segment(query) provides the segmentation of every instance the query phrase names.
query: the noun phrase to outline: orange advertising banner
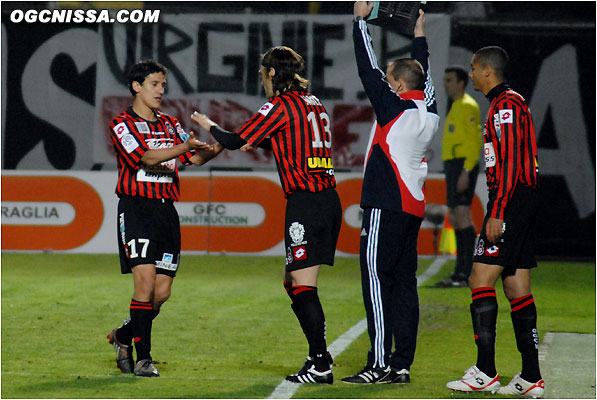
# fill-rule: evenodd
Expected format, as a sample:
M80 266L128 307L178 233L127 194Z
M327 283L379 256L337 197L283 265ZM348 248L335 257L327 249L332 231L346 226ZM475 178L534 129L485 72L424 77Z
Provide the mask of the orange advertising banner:
M2 174L2 250L35 251L49 250L85 253L117 253L116 208L118 199L114 193L116 174L111 172L79 172L66 175ZM182 250L186 252L273 255L284 256L284 216L286 202L275 172L202 172L181 174L181 199L176 204L180 219L182 238ZM343 207L343 221L337 247L338 255L358 255L362 212L359 206L362 181L360 173L338 173L337 178L337 190ZM418 245L419 255L436 255L442 224L437 225L425 220L421 226ZM445 182L442 175L431 175L426 181L427 204L444 205L446 196ZM482 225L484 208L479 196L475 196L472 203L473 219L478 230Z

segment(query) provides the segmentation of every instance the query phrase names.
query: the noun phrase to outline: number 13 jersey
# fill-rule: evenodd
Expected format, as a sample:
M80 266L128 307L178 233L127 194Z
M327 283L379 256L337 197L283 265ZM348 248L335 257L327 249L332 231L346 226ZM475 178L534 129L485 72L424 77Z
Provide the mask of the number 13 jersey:
M265 138L270 138L282 186L286 197L296 191L319 192L336 186L332 157L331 121L321 101L315 96L304 91L290 90L280 95L270 98L249 121L248 121L236 132L253 147L257 147Z

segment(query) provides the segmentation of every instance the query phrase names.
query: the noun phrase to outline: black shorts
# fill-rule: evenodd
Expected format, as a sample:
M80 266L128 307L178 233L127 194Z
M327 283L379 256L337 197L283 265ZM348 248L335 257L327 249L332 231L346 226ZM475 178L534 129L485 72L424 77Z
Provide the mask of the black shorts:
M499 243L493 243L488 240L485 231L489 213L485 218L481 232L475 249L474 262L500 266L504 267L503 276L512 275L519 269L528 269L537 267L535 255L537 200L537 191L520 185L515 190L505 210L504 217L505 229ZM496 198L494 194L490 193L490 200Z
M322 264L333 265L342 216L342 210L339 197L334 188L315 193L303 191L292 193L287 200L285 222L286 272Z
M140 197L122 196L118 204L117 227L118 241L121 269L122 274L131 273L133 267L143 264L154 264L156 268L156 273L174 277L179 266L181 241L179 219L178 214L171 200L151 199Z
M462 193L457 192L457 185L458 179L464 167L465 158L456 158L458 159L444 160L444 169L447 193L447 206L452 209L458 206L470 206L474 195L476 183L479 172L479 163L469 172L469 184L467 189Z

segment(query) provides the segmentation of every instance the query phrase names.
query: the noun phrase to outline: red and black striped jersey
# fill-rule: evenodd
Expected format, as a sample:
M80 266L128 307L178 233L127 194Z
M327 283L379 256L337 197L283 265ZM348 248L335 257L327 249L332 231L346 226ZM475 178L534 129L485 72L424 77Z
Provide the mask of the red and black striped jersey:
M116 195L138 196L154 199L168 199L178 201L180 191L179 186L177 159L172 159L153 166L145 165L141 160L146 151L152 149L169 148L185 142L181 137L187 136L177 119L166 114L156 111L157 121L148 121L137 115L130 106L126 111L114 118L110 125L110 139L116 155L118 168L118 180L116 188ZM181 155L177 158L187 166L193 163L189 160L195 153L191 151Z
M313 95L303 91L290 90L280 95L270 98L252 118L236 132L254 148L266 138L270 138L282 186L286 196L296 191L318 192L336 186L332 158L332 146L331 121L323 105L318 98Z
M531 114L524 98L509 87L506 83L502 83L491 90L487 95L491 103L488 111L483 133L484 137L484 155L486 170L487 186L490 193L488 208L488 213L491 218L503 219L505 209L517 185L521 184L530 188L536 188L538 171L537 150L535 130Z

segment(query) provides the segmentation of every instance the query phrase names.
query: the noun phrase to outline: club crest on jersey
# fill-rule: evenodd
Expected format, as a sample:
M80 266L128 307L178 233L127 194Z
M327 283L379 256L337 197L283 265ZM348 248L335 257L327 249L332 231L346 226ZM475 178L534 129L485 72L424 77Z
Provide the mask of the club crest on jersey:
M293 242L292 246L294 247L297 246L301 245L306 244L306 241L302 240L304 239L305 230L303 225L298 222L293 222L289 228L289 234Z
M512 123L513 123L513 113L511 109L506 109L502 110L499 110L499 116L501 124Z
M294 260L293 257L293 253L291 248L289 247L287 248L286 265L287 265L291 264Z
M165 121L165 125L168 131L171 135L174 135L174 129L171 124L167 121Z
M272 103L268 102L267 102L260 108L258 112L263 115L266 116L267 116L269 112L273 109L274 105Z

